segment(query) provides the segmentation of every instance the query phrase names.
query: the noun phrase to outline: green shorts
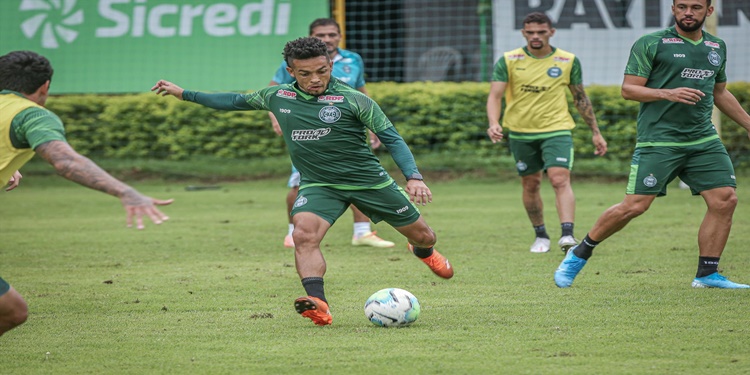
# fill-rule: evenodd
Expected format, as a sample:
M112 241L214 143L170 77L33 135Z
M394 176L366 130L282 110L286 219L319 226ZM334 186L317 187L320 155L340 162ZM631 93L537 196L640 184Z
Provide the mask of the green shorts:
M730 158L724 146L719 139L712 139L706 142L685 146L665 146L637 147L634 151L626 194L649 195L665 196L667 185L677 177L690 186L693 195L698 195L703 191L721 187L736 187L736 181L734 169Z
M326 186L313 186L300 189L292 210L291 215L302 212L311 212L321 217L332 225L346 210L350 204L354 205L374 222L384 221L394 227L400 227L414 223L420 216L419 210L409 199L405 191L394 182L390 185L380 189L352 190L341 190Z
M509 137L509 145L515 161L518 174L522 176L530 175L542 170L546 171L549 167L560 167L568 169L572 169L574 156L572 134L568 131L558 131L558 132L535 134L510 132Z
M8 292L10 288L10 285L4 280L0 277L0 296L1 296Z

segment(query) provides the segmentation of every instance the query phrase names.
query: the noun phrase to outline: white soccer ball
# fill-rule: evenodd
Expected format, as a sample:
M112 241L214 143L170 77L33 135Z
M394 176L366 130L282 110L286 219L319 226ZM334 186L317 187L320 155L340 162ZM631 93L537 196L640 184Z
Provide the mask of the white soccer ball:
M416 321L420 313L420 305L416 297L408 291L397 288L386 288L378 291L369 297L364 306L365 316L375 325L386 327L398 327L407 326Z

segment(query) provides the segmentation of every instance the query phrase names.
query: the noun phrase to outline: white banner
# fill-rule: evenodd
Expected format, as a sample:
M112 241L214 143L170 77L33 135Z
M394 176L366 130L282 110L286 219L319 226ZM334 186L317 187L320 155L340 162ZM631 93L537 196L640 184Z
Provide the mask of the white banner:
M671 26L674 22L671 10L672 0L493 0L493 51L494 61L500 58L504 52L526 45L526 41L521 34L522 20L528 13L537 11L546 13L552 20L557 32L549 41L552 45L576 54L582 63L584 84L618 85L622 83L623 74L632 44L641 36ZM727 43L727 73L729 82L750 81L750 0L713 0L715 10L712 17L718 17L717 36Z

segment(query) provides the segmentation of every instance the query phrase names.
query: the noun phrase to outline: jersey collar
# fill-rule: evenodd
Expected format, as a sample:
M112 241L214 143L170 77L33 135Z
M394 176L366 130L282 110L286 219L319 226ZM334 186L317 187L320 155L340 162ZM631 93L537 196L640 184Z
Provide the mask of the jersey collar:
M529 57L540 60L544 59L552 55L556 52L557 48L553 46L551 46L551 51L549 54L542 57L537 57L531 53L528 49L528 46L523 46L525 47L522 47L524 51Z

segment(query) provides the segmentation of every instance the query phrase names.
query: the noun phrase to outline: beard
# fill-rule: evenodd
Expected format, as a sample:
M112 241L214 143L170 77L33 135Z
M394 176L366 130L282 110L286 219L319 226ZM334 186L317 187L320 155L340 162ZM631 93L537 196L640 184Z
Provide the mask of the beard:
M701 29L705 21L705 18L701 20L695 19L697 18L693 18L694 23L691 25L687 25L683 23L675 17L675 22L679 27L682 30L686 32L693 32L698 30Z

